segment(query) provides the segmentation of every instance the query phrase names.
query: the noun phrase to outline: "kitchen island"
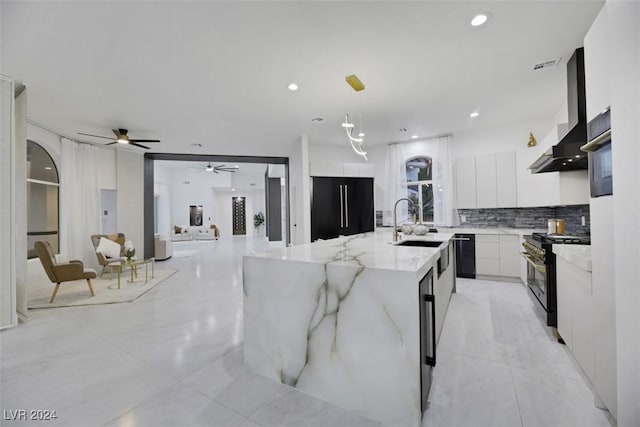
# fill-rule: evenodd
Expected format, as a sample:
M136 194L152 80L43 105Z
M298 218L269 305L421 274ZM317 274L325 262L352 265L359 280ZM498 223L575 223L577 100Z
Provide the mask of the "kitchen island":
M249 369L260 375L296 388L328 402L385 424L419 426L421 419L421 331L419 283L428 273L432 274L436 313L435 338L439 336L454 285L455 269L442 263L439 275L438 262L445 252L452 255L451 234L442 233L410 238L443 242L439 247L399 246L391 244L391 231L385 231L338 238L245 256L243 262L244 320L244 347L245 363Z

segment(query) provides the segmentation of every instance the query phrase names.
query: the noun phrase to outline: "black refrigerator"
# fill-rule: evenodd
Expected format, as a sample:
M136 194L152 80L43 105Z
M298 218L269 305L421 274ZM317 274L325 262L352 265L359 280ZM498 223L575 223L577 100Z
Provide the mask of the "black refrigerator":
M313 177L311 195L311 240L336 238L340 235L349 235L374 231L374 191L373 178L320 177Z

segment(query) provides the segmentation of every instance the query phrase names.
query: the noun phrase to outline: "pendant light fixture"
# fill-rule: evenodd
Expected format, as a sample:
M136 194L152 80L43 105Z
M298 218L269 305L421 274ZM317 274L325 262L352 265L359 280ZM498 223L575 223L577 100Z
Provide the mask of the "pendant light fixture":
M345 120L342 124L342 126L345 130L351 146L355 153L361 156L366 160L368 160L363 146L364 140L363 138L364 134L361 129L356 138L352 136L355 126L350 119L349 114L345 114ZM365 89L365 87L361 80L354 74L345 77L345 80L357 93Z

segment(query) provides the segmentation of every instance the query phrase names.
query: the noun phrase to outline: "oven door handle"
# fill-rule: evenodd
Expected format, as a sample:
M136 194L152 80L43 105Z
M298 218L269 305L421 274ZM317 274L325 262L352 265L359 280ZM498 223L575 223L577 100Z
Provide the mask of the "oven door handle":
M521 253L521 257L522 256L537 270L544 273L546 272L546 266L543 264L536 263L529 255L525 253Z

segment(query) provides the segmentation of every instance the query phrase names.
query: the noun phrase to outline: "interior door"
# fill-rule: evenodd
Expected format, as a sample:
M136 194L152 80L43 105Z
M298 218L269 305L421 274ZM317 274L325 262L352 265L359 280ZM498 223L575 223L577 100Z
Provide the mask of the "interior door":
M374 193L373 178L345 178L343 187L344 199L345 232L341 234L349 235L374 231Z
M343 190L344 178L324 177L313 177L312 181L311 198L311 240L335 238L344 233L344 226L346 222L344 216L344 201L341 197L341 190Z

